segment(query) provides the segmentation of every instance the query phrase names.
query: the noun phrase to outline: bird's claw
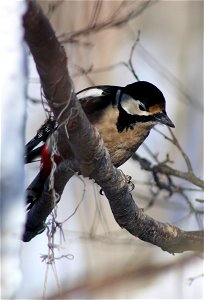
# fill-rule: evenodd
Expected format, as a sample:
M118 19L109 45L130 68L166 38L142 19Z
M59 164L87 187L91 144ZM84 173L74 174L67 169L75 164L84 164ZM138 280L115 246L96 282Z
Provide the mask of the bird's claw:
M128 175L126 175L126 179L128 186L129 192L133 191L135 187L135 186L132 182L132 180L131 182L132 177Z

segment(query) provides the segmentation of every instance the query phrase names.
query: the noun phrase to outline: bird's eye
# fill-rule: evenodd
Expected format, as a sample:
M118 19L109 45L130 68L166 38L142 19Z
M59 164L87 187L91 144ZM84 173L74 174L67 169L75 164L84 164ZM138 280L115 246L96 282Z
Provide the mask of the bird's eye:
M139 105L139 109L142 111L146 111L146 108L144 104L140 103Z

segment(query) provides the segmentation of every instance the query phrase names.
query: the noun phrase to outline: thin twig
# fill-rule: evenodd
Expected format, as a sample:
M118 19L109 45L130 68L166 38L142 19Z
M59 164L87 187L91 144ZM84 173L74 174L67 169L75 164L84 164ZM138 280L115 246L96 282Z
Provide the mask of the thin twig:
M136 73L133 65L133 56L135 49L138 44L140 40L140 31L139 29L137 36L137 37L134 43L131 48L129 59L128 63L131 71L134 76L135 77L138 82L139 80L139 78Z
M61 43L69 43L74 38L82 36L87 36L85 35L91 34L107 29L116 27L120 27L138 16L147 8L151 5L155 4L156 2L157 1L147 0L149 1L141 2L138 6L138 2L136 8L129 11L122 15L123 11L121 8L122 6L120 7L121 15L119 12L117 7L117 13L113 13L111 17L106 20L105 21L88 26L80 30L74 31L72 32L59 35L58 38Z
M192 165L189 158L185 152L183 150L178 141L178 140L171 129L168 126L168 129L172 137L172 143L178 148L184 159L186 163L188 170L189 174L192 174L193 172L193 170Z

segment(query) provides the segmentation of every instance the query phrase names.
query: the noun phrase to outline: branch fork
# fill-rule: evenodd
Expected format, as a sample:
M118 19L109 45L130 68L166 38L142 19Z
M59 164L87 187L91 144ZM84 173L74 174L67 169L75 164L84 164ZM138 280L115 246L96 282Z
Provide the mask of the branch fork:
M51 26L48 20L44 15L37 3L33 1L28 1L28 10L24 17L25 38L35 61L40 78L44 94L53 113L60 126L58 133L57 146L58 150L65 159L56 169L53 174L53 187L55 192L61 197L65 186L68 180L73 176L75 172L79 171L85 176L93 178L102 188L108 200L115 219L119 226L125 229L135 236L146 242L156 245L169 253L173 253L187 251L202 251L203 245L203 232L186 232L181 230L177 227L169 224L158 222L144 213L143 209L138 208L128 188L126 177L121 170L116 169L111 163L109 154L98 132L89 122L81 107L77 98L74 92L74 86L68 72L66 55L64 49L59 43ZM53 198L52 191L48 190L50 177L45 185L44 190L38 202L28 213L26 227L23 239L27 241L37 234L36 228L40 228L56 204ZM71 161L66 160L66 152L71 150L75 154Z

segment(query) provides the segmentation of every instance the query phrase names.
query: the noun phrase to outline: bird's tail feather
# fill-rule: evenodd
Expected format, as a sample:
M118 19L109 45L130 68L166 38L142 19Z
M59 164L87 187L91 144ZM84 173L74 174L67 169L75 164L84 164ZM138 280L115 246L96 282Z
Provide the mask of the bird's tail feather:
M41 173L40 171L28 187L26 191L27 193L27 210L29 210L33 207L36 202L40 197L43 191L45 182L47 178L42 177Z

